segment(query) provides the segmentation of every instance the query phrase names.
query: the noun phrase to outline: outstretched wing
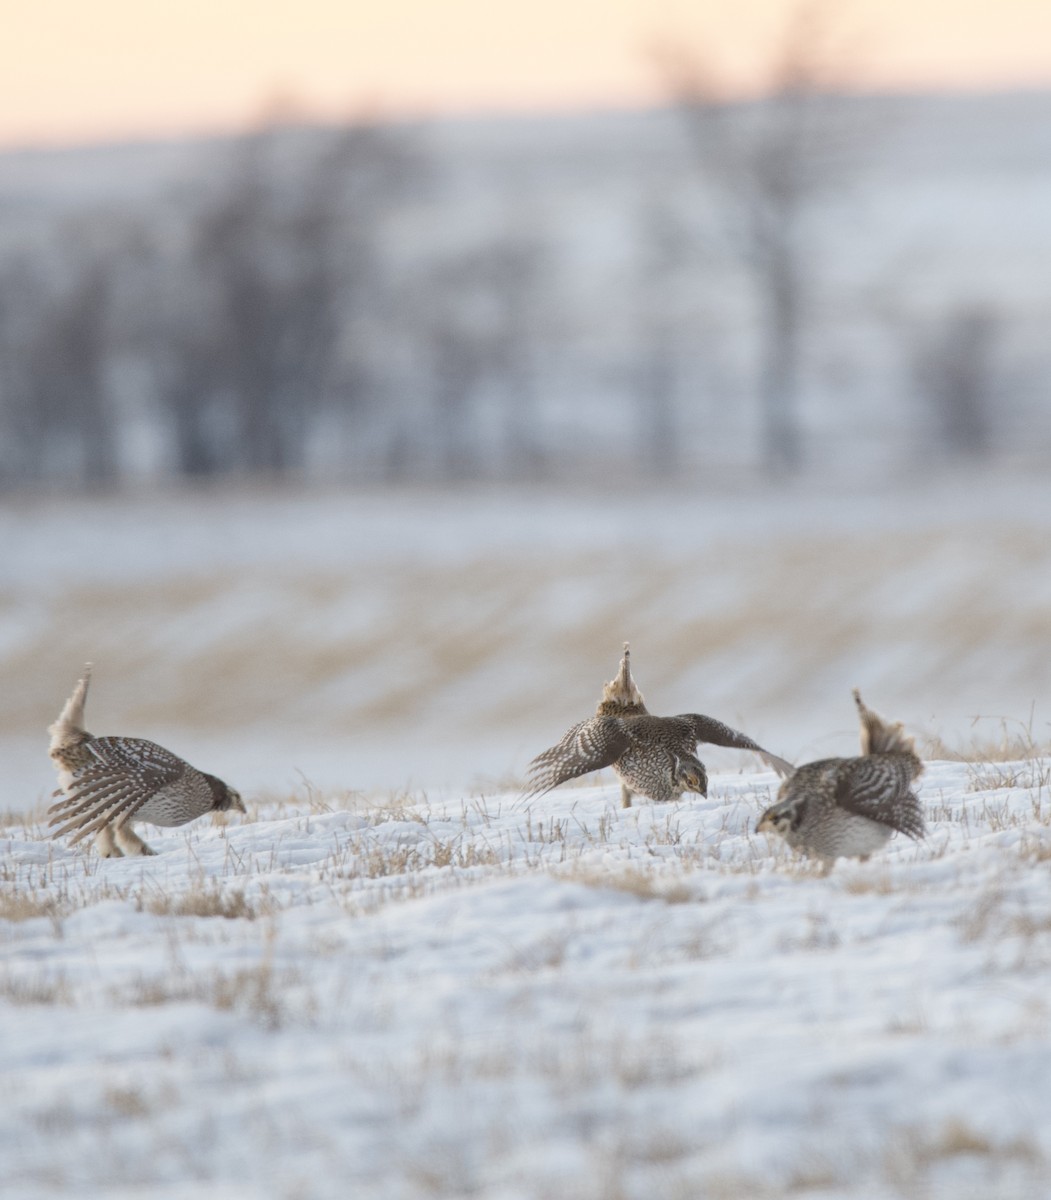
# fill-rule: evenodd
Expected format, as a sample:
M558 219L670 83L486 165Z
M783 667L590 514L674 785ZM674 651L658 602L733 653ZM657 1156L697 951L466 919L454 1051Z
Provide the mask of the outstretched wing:
M795 767L786 760L766 750L747 735L730 727L724 723L708 716L699 714L685 714L678 719L690 722L691 731L697 742L751 751L759 755L761 759L781 777L786 777L794 772Z
M75 831L69 843L74 844L103 826L122 819L127 820L159 790L178 781L184 774L187 763L149 740L118 737L99 737L86 745L94 760L77 771L67 792L48 809L53 838Z
M542 794L569 780L613 764L629 746L630 738L622 722L614 717L592 717L570 728L558 743L535 757L529 766L529 786L525 796L530 797Z
M836 803L847 811L879 822L915 839L924 838L926 831L922 811L918 797L909 788L910 778L906 764L889 757L877 756L849 759L843 765L835 794Z

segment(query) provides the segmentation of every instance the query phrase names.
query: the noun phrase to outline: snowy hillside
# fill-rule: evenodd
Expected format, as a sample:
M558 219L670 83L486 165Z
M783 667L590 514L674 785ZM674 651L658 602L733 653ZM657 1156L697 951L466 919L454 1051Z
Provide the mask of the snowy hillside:
M857 684L873 706L905 719L939 753L980 749L1028 726L1032 741L1047 744L1051 675L1051 482L1045 476L971 473L855 491L810 484L780 489L736 481L700 490L616 487L613 494L534 489L322 493L236 492L10 504L0 508L0 810L26 811L54 787L45 734L87 660L96 665L87 715L91 731L150 737L227 780L254 799L285 796L305 780L328 791L427 789L431 795L519 782L528 760L591 710L630 639L638 683L655 713L699 711L727 720L792 761L850 751L856 744L850 689ZM746 756L724 751L708 756L715 768L753 768Z
M679 1198L1028 1200L1051 1193L1051 1136L1048 1131L1051 762L1026 757L1009 763L931 763L920 789L931 832L925 844L896 840L869 864L841 863L827 879L751 830L777 782L771 774L714 775L708 799L620 810L615 786L565 788L526 805L505 791L440 800L419 793L381 803L350 794L309 794L256 807L228 826L146 831L158 857L103 861L45 840L39 821L12 819L0 838L0 1155L4 1194L19 1197L314 1198Z

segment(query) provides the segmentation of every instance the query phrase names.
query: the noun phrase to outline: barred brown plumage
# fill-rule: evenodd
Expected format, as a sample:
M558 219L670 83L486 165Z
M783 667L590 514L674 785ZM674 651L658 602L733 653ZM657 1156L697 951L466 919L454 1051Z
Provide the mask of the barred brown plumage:
M919 800L910 787L925 767L915 752L914 739L905 733L901 722L889 723L865 705L856 688L853 693L861 725L861 757L825 759L800 766L781 786L777 803L766 810L758 822L757 831L780 834L792 848L821 860L825 874L831 869L837 857L858 857L864 862L872 852L884 846L896 830L915 840L925 836L925 825Z
M707 796L707 772L695 753L699 742L753 751L782 776L792 771L791 764L762 748L753 739L713 718L696 713L661 718L650 714L630 672L630 647L626 642L618 675L606 684L595 715L571 727L556 744L538 755L530 762L528 796L540 795L569 780L611 765L622 783L622 804L629 808L634 793L659 802L677 799L686 790Z
M133 819L168 827L180 826L210 811L245 811L240 795L221 780L200 771L157 744L145 739L109 736L95 737L83 728L85 702L92 672L89 664L50 732L51 738L49 752L58 772L60 798L48 810L53 838L72 833L71 846L94 832L100 856L155 854L132 830Z

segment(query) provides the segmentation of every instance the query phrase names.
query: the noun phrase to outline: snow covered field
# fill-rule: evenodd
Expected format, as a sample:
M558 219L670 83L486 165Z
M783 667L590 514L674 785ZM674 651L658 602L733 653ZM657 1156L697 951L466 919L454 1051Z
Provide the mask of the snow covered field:
M1051 676L1051 478L1006 470L850 487L809 481L787 489L739 482L690 491L627 486L613 494L538 489L336 493L228 492L71 501L8 501L0 510L0 810L24 811L43 801L54 785L44 735L87 660L96 665L87 716L93 732L145 736L168 746L253 797L283 798L304 782L333 791L426 789L431 797L518 783L530 758L592 709L630 639L638 683L655 713L701 711L722 718L793 761L852 751L856 741L850 687L930 740L967 752L1029 724L1034 741L1047 743ZM728 751L707 756L716 770L752 765Z
M11 501L0 512L0 747L4 762L0 814L0 1195L16 1197L403 1198L936 1198L1002 1200L1050 1195L1051 759L1046 755L1051 601L1051 484L1009 472L850 489L819 483L619 494L528 492L152 495L129 500ZM870 864L841 863L826 880L752 831L777 782L747 755L711 751L710 798L623 811L611 775L524 804L516 798L526 761L592 707L630 637L638 682L655 712L699 709L730 720L797 762L857 747L849 687L917 733L933 761L921 783L931 836L919 846L898 838ZM227 825L145 832L157 858L103 861L47 840L39 817L53 783L44 734L87 658L96 664L87 722L94 731L153 737L243 790L250 814Z
M932 762L921 784L931 835L920 845L898 838L869 864L843 863L826 879L751 830L777 783L771 774L716 774L707 799L621 811L615 786L565 788L526 805L505 791L442 800L309 794L257 807L231 825L147 832L158 857L104 861L45 841L39 822L12 817L0 840L0 1156L5 1197L347 1197L626 1198L907 1197L1002 1200L1050 1195L1051 963L1051 761L1027 757L1007 763Z

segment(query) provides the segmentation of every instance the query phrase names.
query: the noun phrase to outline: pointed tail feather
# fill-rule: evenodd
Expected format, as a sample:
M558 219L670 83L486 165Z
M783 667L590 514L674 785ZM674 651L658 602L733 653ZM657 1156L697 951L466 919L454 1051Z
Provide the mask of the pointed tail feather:
M914 737L906 733L901 722L890 722L866 706L861 698L859 689L854 688L852 692L858 711L861 728L861 755L869 755L882 753L910 755L916 757Z
M630 644L625 642L622 657L617 675L603 686L603 694L596 711L597 715L615 715L629 712L643 714L647 712L642 694L637 687L631 673L630 664Z
M84 674L75 687L57 720L47 729L51 737L49 751L60 750L65 746L83 741L88 736L84 726L84 718L85 704L91 677L91 663L86 665Z

